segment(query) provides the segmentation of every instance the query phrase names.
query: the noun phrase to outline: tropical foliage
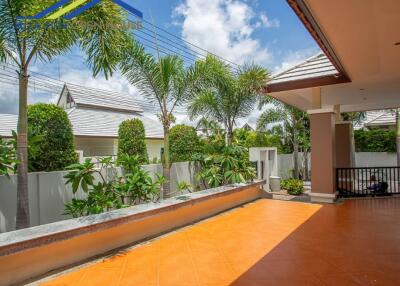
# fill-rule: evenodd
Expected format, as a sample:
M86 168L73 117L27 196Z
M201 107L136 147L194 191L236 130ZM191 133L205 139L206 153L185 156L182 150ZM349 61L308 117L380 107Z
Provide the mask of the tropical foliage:
M18 184L16 225L17 229L29 227L28 180L27 182L28 162L27 137L28 130L27 113L28 87L29 83L29 71L31 66L35 61L48 62L58 56L66 53L74 46L78 46L86 57L87 65L92 69L94 76L102 72L107 77L112 74L121 58L122 51L126 50L126 44L131 42L131 34L124 23L126 16L122 9L109 0L104 1L78 16L61 24L68 25L58 25L46 19L32 19L21 22L17 16L33 16L57 2L56 0L29 1L23 0L0 0L0 63L10 62L15 65L19 79L19 105L17 154L18 160Z
M281 136L286 143L293 147L294 165L294 178L299 178L299 160L298 156L300 144L303 143L303 151L309 152L309 135L307 130L309 130L309 121L307 113L289 105L283 103L270 97L265 97L260 104L260 108L271 103L274 107L266 109L260 116L257 123L257 129L261 131L267 131L270 124L279 124L280 126L275 128L275 131L279 131Z
M158 199L159 189L164 179L160 175L155 182L150 175L140 167L140 156L121 155L118 160L118 164L124 168L123 175L117 175L115 171L112 167L113 163L111 157L100 158L100 168L96 168L94 163L89 158L83 164L74 164L68 167L69 173L64 177L67 179L66 184L71 184L73 194L75 195L80 187L88 198L82 199L74 198L72 202L65 204L65 213L74 217L84 216L92 214L98 214L108 210L126 207L136 204L138 202L146 202Z
M371 130L355 130L354 132L355 148L356 152L389 152L396 153L396 131L379 129L373 129Z
M190 160L194 154L201 152L201 145L200 140L194 127L183 125L177 125L172 127L170 131L170 152L171 162L184 162Z
M9 176L9 174L14 172L15 164L17 163L15 150L12 142L10 141L6 141L1 138L0 139L0 175L4 175Z
M285 180L282 180L281 183L281 189L285 190L291 195L299 195L303 194L304 190L304 184L302 180L294 179L289 179Z
M185 102L196 94L202 87L205 71L205 65L200 61L189 67L185 68L182 58L170 55L163 57L155 57L151 54L145 52L143 47L132 45L125 53L121 66L122 73L127 77L131 84L136 86L141 94L148 99L156 104L160 111L158 115L163 127L164 135L163 174L166 179L164 186L164 190L168 195L170 191L169 181L170 179L170 167L171 163L170 156L170 128L175 119L173 115L176 107Z
M145 139L145 129L143 124L140 119L131 119L122 122L119 127L118 136L118 157L128 154L129 155L137 155L141 164L148 162L148 156L146 144Z
M234 129L234 141L238 144L248 148L255 147L278 147L278 152L282 152L282 146L281 138L277 135L269 133L271 132L250 131L242 128Z
M54 171L63 170L68 166L78 161L78 157L75 151L74 138L72 127L67 114L61 107L51 104L44 104L40 104L30 105L28 108L28 142L37 141L33 138L40 138L40 144L36 144L38 150L29 150L28 154L29 162L29 171Z
M202 155L196 155L193 159L196 163L200 165L199 171L197 175L198 180L202 181L205 188L222 186L223 185L237 183L244 183L250 181L256 177L256 170L251 165L249 161L247 149L244 147L236 145L231 145L223 148L221 153Z
M188 111L192 119L195 118L204 118L208 120L216 121L224 127L226 138L226 145L232 144L233 131L236 121L241 118L248 116L253 110L256 102L262 92L262 88L268 76L267 71L261 67L253 64L244 66L236 71L232 71L231 67L213 56L209 56L203 61L207 67L207 88L201 90L199 94L190 101Z

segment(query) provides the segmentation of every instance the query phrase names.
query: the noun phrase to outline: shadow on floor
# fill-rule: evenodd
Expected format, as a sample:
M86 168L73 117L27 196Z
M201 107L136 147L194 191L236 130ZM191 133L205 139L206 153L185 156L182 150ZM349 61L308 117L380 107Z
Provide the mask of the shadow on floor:
M231 284L231 286L278 285L400 285L400 198L377 198L375 199L349 200L340 205L325 205L321 208L310 218Z

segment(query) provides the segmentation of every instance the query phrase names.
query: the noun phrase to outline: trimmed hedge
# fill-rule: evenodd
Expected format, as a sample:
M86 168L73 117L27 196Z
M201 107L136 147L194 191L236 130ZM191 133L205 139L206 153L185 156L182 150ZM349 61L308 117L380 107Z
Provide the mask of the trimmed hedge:
M201 150L201 144L198 136L194 127L183 125L176 125L170 129L169 140L170 138L170 155L171 163L176 162L182 162L191 160L192 156L200 152Z
M119 127L118 136L118 158L123 154L133 155L137 155L141 164L148 163L148 156L146 144L145 139L145 129L143 124L140 119L130 119L122 122Z
M377 129L373 129L371 130L358 130L354 131L355 146L356 152L387 152L396 153L396 132L391 130Z
M72 127L67 114L61 107L53 104L43 104L41 103L28 106L28 137L32 138L36 136L40 136L41 140L37 147L37 151L35 151L34 158L32 153L28 152L30 171L44 171L48 172L53 171L63 170L70 165L78 162L78 156L75 151L74 138Z

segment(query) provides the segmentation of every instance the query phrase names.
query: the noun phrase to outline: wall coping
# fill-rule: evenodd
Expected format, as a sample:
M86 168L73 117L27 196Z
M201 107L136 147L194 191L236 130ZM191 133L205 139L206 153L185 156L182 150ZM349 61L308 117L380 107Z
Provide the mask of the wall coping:
M229 185L174 197L166 199L161 202L138 205L132 207L110 211L105 213L61 221L0 234L0 256L6 256L32 248L68 239L85 234L94 232L134 221L139 220L180 208L217 197L228 195L232 193L238 192L249 187L262 186L266 182L263 180L256 180L251 183ZM186 200L178 199L183 196Z

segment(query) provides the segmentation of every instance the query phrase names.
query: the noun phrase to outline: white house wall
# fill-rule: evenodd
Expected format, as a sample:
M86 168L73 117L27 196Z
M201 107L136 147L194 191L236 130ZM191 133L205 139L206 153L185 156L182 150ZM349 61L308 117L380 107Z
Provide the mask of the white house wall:
M117 155L118 147L118 140L113 138L86 137L75 137L76 150L83 151L83 157L106 156L110 156ZM161 149L163 146L163 140L159 140L147 139L146 142L149 160L153 160L153 158L161 159Z

